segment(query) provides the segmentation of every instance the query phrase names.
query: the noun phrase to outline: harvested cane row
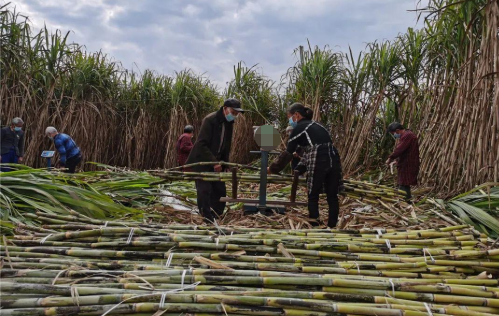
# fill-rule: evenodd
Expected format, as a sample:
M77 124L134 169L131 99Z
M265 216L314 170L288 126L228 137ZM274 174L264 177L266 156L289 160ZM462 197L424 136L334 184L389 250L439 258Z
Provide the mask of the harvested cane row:
M387 202L396 202L404 197L405 192L388 186L347 179L344 182L345 195L352 198L360 199L373 204L380 204L379 200ZM197 180L231 182L233 181L233 174L228 172L214 173L216 172L185 172L172 170L156 171L149 171L149 173L167 181L193 181ZM259 174L255 174L236 172L238 183L260 183L261 179ZM267 175L267 182L270 184L287 184L291 185L294 177L285 175ZM298 178L298 184L305 186L307 180L303 177Z
M47 214L35 215L44 227L19 225L12 239L4 242L0 249L2 258L0 315L292 315L394 315L484 315L499 314L499 250L491 247L493 241L465 225L420 231L386 229L334 230L327 229L303 230L264 230L253 228L239 228L149 224L129 222L102 222L74 213L70 216Z

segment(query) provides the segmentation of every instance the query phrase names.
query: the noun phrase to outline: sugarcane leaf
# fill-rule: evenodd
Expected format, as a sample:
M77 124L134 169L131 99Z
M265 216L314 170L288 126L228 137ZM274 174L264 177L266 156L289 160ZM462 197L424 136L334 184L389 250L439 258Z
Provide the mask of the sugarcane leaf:
M458 201L451 202L459 206L474 219L478 221L493 231L497 234L499 234L499 221L486 212L481 209L465 203Z
M447 204L458 216L460 218L466 223L468 224L476 227L476 225L467 214L459 205L455 204L452 202L451 202Z

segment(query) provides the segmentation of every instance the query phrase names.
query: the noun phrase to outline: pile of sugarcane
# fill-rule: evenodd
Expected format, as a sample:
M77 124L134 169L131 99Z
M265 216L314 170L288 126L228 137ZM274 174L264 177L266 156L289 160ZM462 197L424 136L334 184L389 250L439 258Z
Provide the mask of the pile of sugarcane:
M202 162L165 170L148 170L149 173L166 181L193 181L197 180L230 182L234 180L232 172L203 172L181 171L184 169L190 170L190 168L201 165L211 165L218 164L223 165L226 169L235 168L239 171L236 174L238 183L260 183L261 179L259 173L245 173L240 171L245 169L250 170L259 170L251 166L222 162ZM405 192L399 190L388 186L366 182L344 179L344 194L349 197L363 200L369 203L377 204L379 199L386 202L396 202L404 197ZM273 174L267 176L267 183L272 184L286 184L291 185L293 182L293 176L289 175ZM307 185L305 177L298 177L298 183L303 186Z
M74 213L68 216L49 214L34 215L44 226L36 227L19 224L12 239L4 238L0 253L2 261L0 315L287 315L376 315L381 316L418 315L482 315L499 314L499 250L493 248L493 241L467 226L459 226L419 231L382 229L342 230L319 229L315 230L266 230L248 228L181 225L167 226L152 223L122 222L103 222Z

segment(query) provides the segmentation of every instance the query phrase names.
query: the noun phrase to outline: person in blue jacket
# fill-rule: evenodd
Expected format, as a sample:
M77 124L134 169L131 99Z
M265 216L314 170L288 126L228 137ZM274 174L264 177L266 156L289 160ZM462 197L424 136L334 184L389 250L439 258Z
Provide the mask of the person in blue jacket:
M77 165L81 162L82 158L81 151L72 138L68 135L63 133L59 133L55 127L50 127L46 128L45 132L47 137L54 141L54 144L60 156L59 167L66 168L68 173L75 173Z

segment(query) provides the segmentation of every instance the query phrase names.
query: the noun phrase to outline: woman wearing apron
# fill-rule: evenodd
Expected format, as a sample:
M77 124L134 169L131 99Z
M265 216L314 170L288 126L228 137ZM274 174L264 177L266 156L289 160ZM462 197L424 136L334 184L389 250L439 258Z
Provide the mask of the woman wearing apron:
M329 216L327 226L331 228L335 227L338 221L339 207L338 196L340 183L342 179L340 157L335 147L333 146L331 137L328 131L320 124L310 119L312 116L312 110L299 103L295 103L288 110L289 122L293 129L286 149L269 168L269 173L278 173L293 159L293 154L298 146L302 147L304 151L302 160L298 165L296 169L302 174L307 171L308 208L309 212L310 222L313 226L319 225L319 195L323 188L327 196L327 200L329 208Z

